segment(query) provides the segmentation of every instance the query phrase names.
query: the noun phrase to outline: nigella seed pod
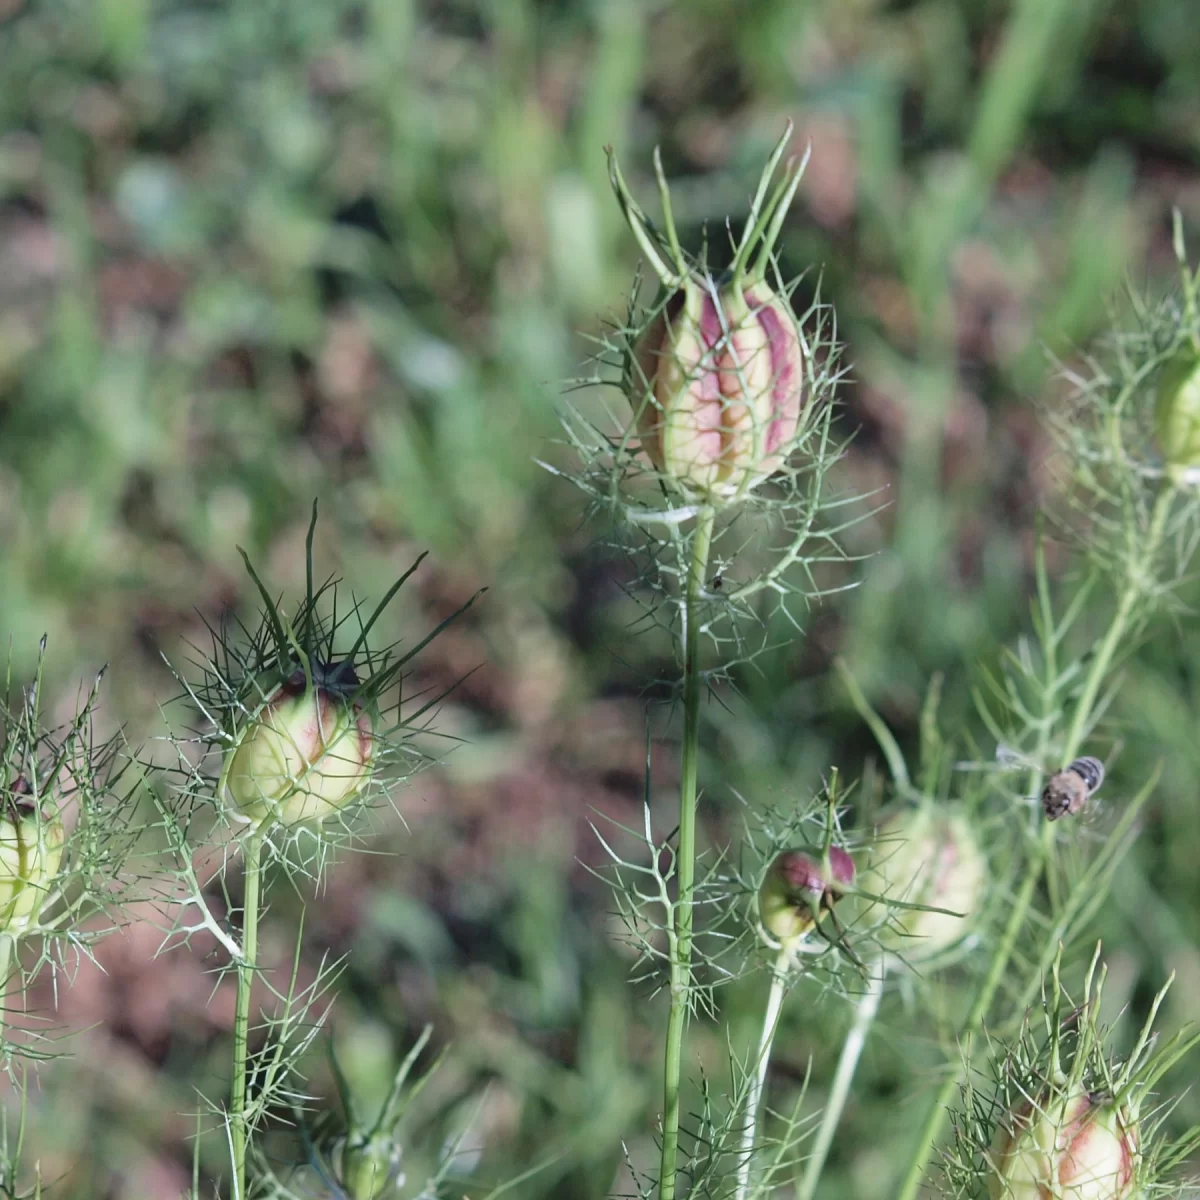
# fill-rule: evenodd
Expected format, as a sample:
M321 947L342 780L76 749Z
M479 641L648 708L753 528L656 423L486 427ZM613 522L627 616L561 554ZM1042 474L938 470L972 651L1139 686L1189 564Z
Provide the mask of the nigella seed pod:
M813 928L822 911L831 907L848 890L855 885L855 864L848 852L838 847L831 847L825 856L819 849L796 849L784 851L774 859L759 890L758 901L760 922L767 933L785 949L794 949Z
M663 284L664 292L647 326L630 341L623 376L641 449L662 477L685 494L712 502L743 494L780 468L795 444L805 402L806 356L798 325L787 299L766 282L774 246L804 165L789 161L780 182L766 194L791 132L790 125L764 171L732 266L718 278L685 258L676 235L667 185L657 153L654 161L664 208L665 242L634 200L610 152L610 177L631 228Z
M1169 472L1174 476L1183 477L1200 467L1200 356L1189 350L1180 354L1164 368L1158 386L1155 413L1155 424L1158 443Z
M1081 1091L1071 1095L1043 1097L1037 1104L1027 1102L1003 1120L995 1138L990 1155L989 1195L992 1200L1130 1200L1136 1193L1136 1170L1139 1140L1136 1121L1119 1106Z
M986 861L967 819L961 814L944 812L928 806L897 811L885 817L876 828L876 837L859 880L859 889L864 895L861 922L877 926L876 935L883 948L911 962L927 960L957 944L972 928L983 902L988 876ZM921 907L885 907L884 901ZM881 898L869 902L866 895Z
M657 471L685 491L709 496L729 494L752 487L778 469L795 436L801 415L804 360L795 320L787 306L764 282L741 291L729 284L717 289L708 281L689 278L668 300L636 343L630 385L640 444Z
M60 868L66 831L58 814L48 807L39 807L32 797L28 781L19 777L8 790L0 817L0 931L17 937L36 921Z
M356 686L352 668L321 663L314 666L312 685L300 670L273 691L227 752L221 787L239 820L256 826L277 821L286 826L326 818L349 803L368 782L373 766L373 727L369 714L346 693Z

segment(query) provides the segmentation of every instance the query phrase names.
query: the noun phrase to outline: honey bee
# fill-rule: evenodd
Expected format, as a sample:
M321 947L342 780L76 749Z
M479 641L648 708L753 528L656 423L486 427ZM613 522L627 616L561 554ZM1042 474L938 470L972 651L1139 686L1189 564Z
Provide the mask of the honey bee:
M1041 795L1041 803L1047 820L1054 821L1065 815L1076 815L1083 809L1091 795L1097 791L1104 780L1105 772L1103 764L1095 757L1085 756L1076 759L1048 779Z

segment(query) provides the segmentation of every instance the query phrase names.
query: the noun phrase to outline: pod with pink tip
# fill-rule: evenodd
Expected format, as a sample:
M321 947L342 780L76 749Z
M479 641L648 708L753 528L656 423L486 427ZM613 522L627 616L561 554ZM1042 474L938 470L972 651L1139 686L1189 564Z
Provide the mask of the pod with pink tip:
M990 1153L989 1200L1131 1200L1137 1194L1136 1177L1138 1134L1136 1121L1121 1106L1079 1090L1069 1095L1047 1096L1025 1103L1002 1120Z
M855 864L849 853L840 847L831 847L826 854L815 848L793 849L782 852L771 863L758 894L759 919L765 932L786 950L794 950L814 927L822 912L830 907L855 884Z
M311 684L300 670L275 688L241 731L226 756L220 791L227 797L236 820L257 826L278 822L285 826L325 819L350 803L365 788L373 770L373 730L370 716L341 686L318 683L329 675L328 667L314 670Z

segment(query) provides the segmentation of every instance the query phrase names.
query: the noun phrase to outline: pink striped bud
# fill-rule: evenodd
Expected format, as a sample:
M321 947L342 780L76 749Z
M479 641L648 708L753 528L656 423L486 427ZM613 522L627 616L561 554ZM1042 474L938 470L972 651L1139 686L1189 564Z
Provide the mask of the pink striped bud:
M764 169L731 265L718 279L685 255L679 242L660 156L654 158L663 210L662 230L645 216L630 192L610 151L610 177L629 226L664 287L663 299L646 326L630 342L623 377L641 449L660 475L687 495L710 501L742 494L779 469L795 445L806 400L806 353L790 303L767 283L777 239L803 170L803 162L789 160L775 185L771 182L792 133L790 124Z
M1007 1118L998 1131L990 1155L993 1170L989 1178L990 1200L1131 1200L1137 1192L1135 1179L1139 1136L1134 1118L1115 1105L1079 1091L1071 1096L1048 1098L1036 1106L1027 1102Z
M794 318L787 304L762 281L744 289L690 278L669 299L636 343L631 397L642 447L656 469L684 490L704 494L726 494L754 486L779 468L797 433L802 405L804 358Z

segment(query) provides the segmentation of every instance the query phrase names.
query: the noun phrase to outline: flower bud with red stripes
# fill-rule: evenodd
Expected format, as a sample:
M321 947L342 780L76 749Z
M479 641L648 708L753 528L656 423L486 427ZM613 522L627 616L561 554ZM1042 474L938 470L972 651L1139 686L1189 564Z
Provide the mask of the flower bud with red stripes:
M635 345L631 397L642 448L657 470L684 491L711 496L729 494L752 487L779 468L796 435L801 413L804 360L794 318L785 302L764 283L742 289L730 284L715 288L711 281L689 278L667 300Z
M768 196L769 185L790 134L790 127L765 170L732 265L718 277L685 258L676 235L667 186L657 154L655 162L664 208L665 238L637 206L610 152L610 177L629 224L664 286L647 326L630 339L623 382L633 411L639 447L662 478L690 497L712 503L740 496L779 469L795 445L805 405L807 361L799 326L786 297L767 282L774 246L804 164L790 161Z

